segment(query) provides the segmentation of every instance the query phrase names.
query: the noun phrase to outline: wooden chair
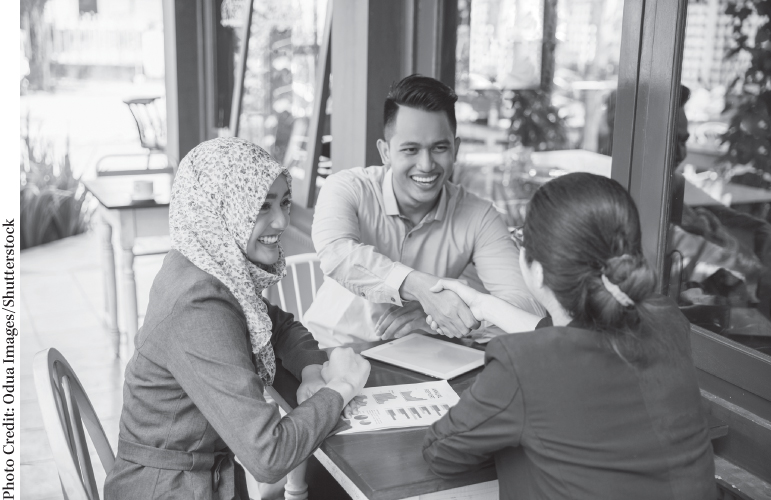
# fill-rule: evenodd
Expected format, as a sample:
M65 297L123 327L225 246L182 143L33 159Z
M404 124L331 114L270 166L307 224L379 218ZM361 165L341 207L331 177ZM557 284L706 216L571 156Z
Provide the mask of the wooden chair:
M279 282L269 290L263 292L264 296L269 297L274 292L278 294L279 303L282 310L293 313L298 321L302 321L305 312L315 298L318 287L317 281L318 256L313 252L286 257L286 267L292 281L293 295L288 294L285 290L283 282ZM288 474L284 490L285 500L304 500L308 498L308 486L305 478L307 463L304 462ZM266 391L272 399L281 398L270 388ZM306 268L307 264L308 278L305 278L306 273L300 271ZM287 296L291 299L294 301L287 300Z
M99 495L85 437L83 422L106 472L113 468L115 456L97 416L80 382L69 364L58 350L51 348L39 352L35 355L33 367L35 386L45 428L57 467L64 498L71 500L99 500Z

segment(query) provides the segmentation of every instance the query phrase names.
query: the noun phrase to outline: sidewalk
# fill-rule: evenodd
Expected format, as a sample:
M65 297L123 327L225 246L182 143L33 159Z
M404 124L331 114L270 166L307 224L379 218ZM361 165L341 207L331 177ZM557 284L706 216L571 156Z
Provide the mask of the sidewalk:
M54 347L62 353L72 366L85 389L99 417L114 451L117 447L118 425L122 403L123 372L127 360L115 358L114 341L110 336L105 323L103 283L101 268L101 245L96 233L89 232L84 234L26 250L21 253L21 388L21 497L27 500L50 500L63 498L55 464L44 428L33 380L32 363L35 354L45 348ZM150 286L164 259L162 255L136 258L135 265L140 321L147 307ZM89 443L97 481L101 496L105 475L97 456Z

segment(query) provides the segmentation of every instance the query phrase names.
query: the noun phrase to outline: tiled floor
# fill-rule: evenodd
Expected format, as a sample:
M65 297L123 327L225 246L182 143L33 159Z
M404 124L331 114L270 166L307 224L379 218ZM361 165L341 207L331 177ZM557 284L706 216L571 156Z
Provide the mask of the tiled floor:
M122 386L125 361L115 357L114 343L105 325L103 282L101 271L100 243L95 233L88 233L24 251L21 256L21 374L21 468L21 498L28 500L63 499L55 466L38 405L32 374L32 360L38 351L50 347L58 349L71 364L91 400L114 449L116 445L122 398ZM140 315L146 310L150 286L161 265L163 256L149 256L135 259L135 268ZM105 475L96 455L91 455L101 492Z

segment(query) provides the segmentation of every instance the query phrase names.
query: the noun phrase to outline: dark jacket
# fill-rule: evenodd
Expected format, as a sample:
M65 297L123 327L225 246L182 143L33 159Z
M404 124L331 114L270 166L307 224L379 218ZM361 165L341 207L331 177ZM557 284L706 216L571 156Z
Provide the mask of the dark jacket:
M260 481L275 482L310 455L335 426L343 406L341 395L329 389L322 389L282 419L275 405L266 403L263 397L263 384L256 373L245 316L235 298L219 280L199 269L177 251L171 251L153 283L146 319L135 340L136 351L126 368L117 462L105 483L105 499L248 499L242 468L231 459L233 453L245 468ZM277 307L267 305L273 325L272 344L279 362L299 379L304 366L324 363L328 358L303 326Z
M464 392L458 405L428 430L423 455L435 473L446 476L483 467L494 459L498 475L501 499L646 499L699 500L715 498L713 455L690 351L689 324L673 302L662 296L653 300L653 328L659 329L664 340L643 365L629 365L604 343L600 333L574 325L545 328L532 332L502 336L491 341L486 350L486 367L469 390Z

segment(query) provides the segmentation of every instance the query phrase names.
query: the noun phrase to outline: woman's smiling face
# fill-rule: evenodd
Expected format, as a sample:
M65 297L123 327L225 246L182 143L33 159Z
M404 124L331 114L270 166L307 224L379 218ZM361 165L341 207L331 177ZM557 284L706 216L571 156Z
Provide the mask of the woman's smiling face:
M291 195L285 175L279 175L273 183L260 210L252 232L247 245L246 256L251 262L268 266L273 264L279 259L279 245L281 233L288 227L291 202Z

